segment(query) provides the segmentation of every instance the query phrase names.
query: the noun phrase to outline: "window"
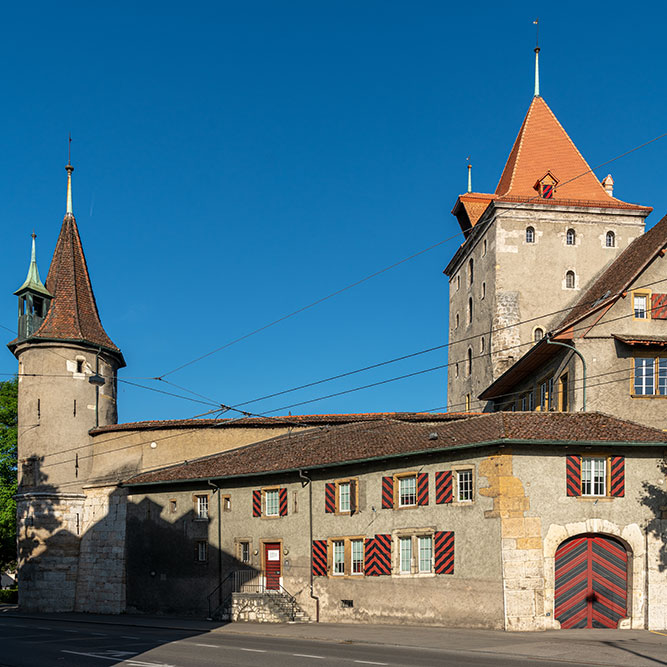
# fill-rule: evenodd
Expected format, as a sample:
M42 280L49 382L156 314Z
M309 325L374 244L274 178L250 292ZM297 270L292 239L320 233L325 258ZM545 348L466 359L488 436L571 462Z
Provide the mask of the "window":
M196 518L202 520L209 518L209 500L208 495L200 495L196 497Z
M339 500L338 504L340 512L350 512L350 482L338 484Z
M412 557L412 537L399 537L399 569L400 573L411 573Z
M544 331L541 327L537 327L534 331L533 337L535 342L539 342L544 336Z
M224 495L221 499L222 510L225 511L231 511L231 497L228 495Z
M351 575L358 575L363 574L364 562L364 548L363 539L354 539L350 541L351 549Z
M333 575L345 575L345 542L342 540L333 540Z
M534 394L531 390L528 395L528 411L532 411L535 409Z
M279 516L279 489L273 489L264 491L265 497L265 516Z
M459 502L469 502L473 500L473 470L462 470L457 472L457 498Z
M605 246L608 247L615 247L615 235L613 231L607 231L605 238Z
M575 273L572 271L568 271L566 272L565 281L565 285L567 289L574 289L575 287Z
M170 512L172 513L176 513L177 509L177 502L175 499L171 499L169 502Z
M633 393L638 396L667 396L667 357L634 357L634 370Z
M472 285L474 280L474 262L472 258L471 258L468 263L468 273L469 285Z
M399 507L415 506L417 504L416 489L416 475L411 475L398 478L398 493Z
M465 411L468 412L470 411L471 407L471 399L470 394L466 394L465 397Z
M525 237L526 243L531 244L535 242L535 232L534 227L530 226L526 228Z
M574 246L575 244L576 237L575 230L573 229L568 229L566 233L566 244L570 246Z
M456 278L456 290L458 291L460 288L460 273Z
M485 338L483 337L481 337L480 342L480 352L483 354L485 351Z
M552 401L554 382L553 377L541 382L539 386L539 406L541 411L547 410L552 407Z
M250 547L250 541L240 541L238 547L238 554L239 560L243 563L248 564L251 562Z
M350 514L356 511L357 503L357 480L355 479L335 481L336 504L335 505L337 513L345 513Z
M568 374L564 373L559 380L560 389L559 406L560 411L567 412L569 408L569 395Z
M196 562L206 562L208 559L208 542L201 540L203 541L197 541L196 546Z
M467 375L471 377L472 371L472 348L469 347L467 353Z
M606 496L606 459L602 458L582 458L581 463L581 492L582 496Z
M418 546L419 560L418 569L420 573L432 572L433 552L433 537L429 535L427 536L418 536Z
M455 320L455 329L458 329L459 327L459 323L460 323L459 319L459 315L460 314L456 313Z
M482 256L486 256L487 252L487 240L485 239L483 240L482 251Z
M468 298L468 322L469 326L472 323L473 319L473 303L472 298Z
M486 293L486 284L487 283L483 282L481 288L481 298L482 300L485 299Z
M520 411L527 411L528 407L528 397L527 395L523 395L520 399Z
M459 365L457 362L455 365L455 377L459 378Z
M633 303L634 319L649 319L648 310L647 304L648 304L648 294L641 294L633 293Z
M77 368L76 372L79 374L83 373L84 367L84 360L80 359L76 359L76 368Z

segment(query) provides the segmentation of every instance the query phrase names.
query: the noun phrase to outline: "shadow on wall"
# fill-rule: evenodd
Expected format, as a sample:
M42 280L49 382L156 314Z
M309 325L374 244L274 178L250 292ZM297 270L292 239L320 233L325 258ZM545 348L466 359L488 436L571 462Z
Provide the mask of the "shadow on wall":
M228 579L234 572L245 570L251 577L260 575L259 571L240 561L232 555L211 546L212 537L217 541L217 519L215 515L205 519L197 518L193 509L184 514L178 514L176 504L165 507L151 499L145 498L137 503L127 502L127 611L159 614L181 614L209 616L225 603L231 592Z
M659 548L658 565L659 570L663 572L667 570L667 536L664 531L664 526L667 521L667 490L664 486L660 486L646 482L642 483L644 496L641 500L642 505L648 508L653 514L653 518L649 521L646 529L653 537L661 543ZM667 458L658 464L658 468L663 479L663 481L667 480Z

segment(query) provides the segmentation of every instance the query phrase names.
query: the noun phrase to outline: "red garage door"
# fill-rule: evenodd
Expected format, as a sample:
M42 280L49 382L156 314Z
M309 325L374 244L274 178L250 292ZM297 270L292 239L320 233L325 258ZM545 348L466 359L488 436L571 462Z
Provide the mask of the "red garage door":
M562 543L556 551L555 564L555 617L561 624L561 628L617 628L619 620L626 617L627 591L627 567L628 561L626 549L620 542L610 537L595 535L586 535L571 538Z

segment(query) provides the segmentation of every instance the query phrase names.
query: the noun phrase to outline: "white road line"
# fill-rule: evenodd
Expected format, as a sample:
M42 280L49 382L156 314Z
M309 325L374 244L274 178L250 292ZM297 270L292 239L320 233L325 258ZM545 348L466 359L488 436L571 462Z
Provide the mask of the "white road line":
M360 660L354 660L355 663L363 664L376 665L381 665L385 666L389 664L390 663L379 662Z
M324 656L305 654L291 654L296 657L300 657L318 659L325 659L325 657Z
M68 650L62 650L61 652L72 654L101 659L105 659L117 662L119 661L118 657L101 656L91 653L80 652Z
M48 626L35 626L36 629L45 630L51 630L52 628Z
M106 633L102 633L91 632L88 634L92 635L97 636L110 636Z
M74 630L63 629L62 632L71 633L77 633L80 631Z
M250 652L253 652L264 653L268 651L264 650L256 649L246 648L240 648L239 650Z
M136 640L140 639L140 637L134 636L121 636L121 638L127 639Z
M200 643L196 643L193 645L201 647L218 648L218 647L219 646L215 645Z

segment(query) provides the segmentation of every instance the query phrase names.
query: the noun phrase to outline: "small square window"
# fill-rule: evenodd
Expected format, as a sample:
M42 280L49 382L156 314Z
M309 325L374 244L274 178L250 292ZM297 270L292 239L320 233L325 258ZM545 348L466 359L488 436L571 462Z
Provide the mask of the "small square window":
M399 478L398 483L399 507L413 506L417 503L416 494L416 478L415 474L410 476Z
M273 489L265 491L265 516L279 516L279 489Z
M171 513L176 513L177 509L177 501L173 499L169 501L170 514Z

